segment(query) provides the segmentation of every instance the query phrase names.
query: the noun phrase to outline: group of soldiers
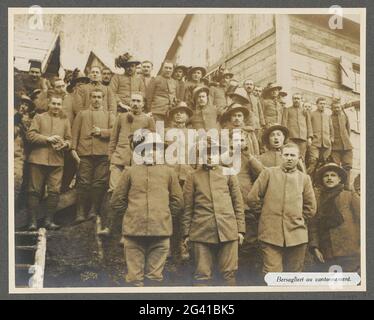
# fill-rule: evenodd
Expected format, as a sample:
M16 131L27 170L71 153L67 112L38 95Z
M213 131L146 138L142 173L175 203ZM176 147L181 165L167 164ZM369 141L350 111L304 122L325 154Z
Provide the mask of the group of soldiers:
M292 94L292 107L285 106L285 93L277 83L270 83L263 88L247 78L241 85L224 66L207 77L207 68L200 66L188 67L164 60L159 76L152 76L152 61L138 61L126 52L115 60L116 67L125 69L123 74L112 74L111 70L93 66L87 76L76 68L68 78L43 79L40 61L30 61L30 73L15 78L14 166L16 202L21 192L22 186L26 186L29 229L36 230L39 226L37 215L42 197L45 202L45 227L50 230L60 229L54 220L60 194L75 185L77 196L76 224L100 217L103 225L98 234L102 237L111 237L115 215L123 215L122 236L127 273L126 281L133 286L162 285L165 264L172 259L177 265L191 257L194 266L193 284L203 286L219 283L225 285L236 285L236 275L244 246L254 246L261 254L262 273L304 271L305 259L308 248L322 270L327 271L330 265L339 264L346 271L360 271L360 180L356 177L353 190L350 183L353 157L349 121L338 98L331 103L332 115L326 114L327 100L321 97L316 100L317 111L309 111L301 93ZM160 121L164 124L166 133L171 129L186 137L189 128L201 131L228 129L230 133L239 129L241 166L236 175L227 175L220 159L223 154L232 154L235 135L231 134L230 147L226 149L219 139L208 139L204 146L207 156L203 164L159 164L156 156L174 141L163 138L155 130ZM134 163L134 153L141 157L142 163ZM111 205L103 210L105 200Z

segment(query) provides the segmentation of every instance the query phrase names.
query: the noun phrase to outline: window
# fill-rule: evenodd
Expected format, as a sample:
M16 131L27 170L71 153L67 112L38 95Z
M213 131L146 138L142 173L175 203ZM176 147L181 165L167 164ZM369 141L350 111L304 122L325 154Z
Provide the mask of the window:
M348 59L345 57L341 57L340 61L341 79L341 84L345 87L352 90L352 91L356 93L360 93L360 66L357 64L353 63Z

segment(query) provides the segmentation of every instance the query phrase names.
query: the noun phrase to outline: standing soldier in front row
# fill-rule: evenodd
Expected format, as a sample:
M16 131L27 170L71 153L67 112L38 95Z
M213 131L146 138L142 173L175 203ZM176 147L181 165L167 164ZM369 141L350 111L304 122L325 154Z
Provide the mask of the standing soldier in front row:
M316 212L316 201L310 177L296 169L299 159L299 150L296 144L290 143L283 147L282 151L283 163L281 166L268 168L264 169L254 184L248 196L248 202L250 207L256 205L260 202L264 202L259 220L259 225L258 238L262 245L263 263L263 272L265 275L270 272L302 272L303 270L308 241L308 233L307 224L308 220L314 216Z
M331 118L333 126L334 134L334 139L332 145L332 151L331 155L333 162L343 167L347 174L347 178L345 184L345 188L350 191L350 173L352 168L353 162L353 148L352 144L350 140L350 133L351 133L349 120L342 107L340 99L335 99L332 104L332 113Z
M53 220L59 198L63 173L64 159L64 150L69 149L71 144L71 130L69 121L62 111L62 97L51 95L49 98L49 108L48 112L36 115L33 120L29 130L27 133L27 138L30 143L31 149L28 161L30 165L29 169L28 202L28 208L30 216L29 230L37 230L37 214L41 197L44 191L45 184L48 188L48 196L46 200L46 214L45 225L47 229L57 229L58 227Z
M144 142L138 145L134 144L136 153L144 151L142 155L143 163L134 165L124 172L112 196L111 203L113 210L124 212L122 231L124 238L124 247L127 269L126 282L137 287L146 285L157 286L162 285L163 277L163 270L170 250L170 238L173 232L172 223L172 215L179 215L183 207L183 195L174 170L166 165L156 164L156 149L160 152L164 148L163 143L156 133L151 133L145 136Z
M182 218L182 233L186 246L191 240L193 249L195 265L194 278L194 285L201 286L210 284L213 278L214 267L216 264L223 279L223 285L236 286L236 272L238 268L238 245L243 243L245 232L245 222L242 197L237 177L224 175L222 167L216 164L219 156L219 145L212 142L206 147L207 159L205 164L190 175L185 183L184 190L185 209Z
M80 112L74 120L72 132L73 133L72 154L79 164L77 176L77 191L78 195L77 206L78 204L77 212L76 223L80 223L86 220L85 206L89 198L91 206L88 218L90 219L95 218L99 214L104 195L107 189L109 174L108 147L109 140L114 120L114 114L103 109L104 92L100 88L91 90L91 103L89 109Z
M322 167L317 173L317 183L323 188L319 200L317 214L311 222L310 233L311 240L309 246L310 249L322 266L324 270L320 270L327 273L330 267L334 265L342 266L343 272L359 272L360 268L360 198L356 193L344 190L344 185L347 178L347 172L333 162Z

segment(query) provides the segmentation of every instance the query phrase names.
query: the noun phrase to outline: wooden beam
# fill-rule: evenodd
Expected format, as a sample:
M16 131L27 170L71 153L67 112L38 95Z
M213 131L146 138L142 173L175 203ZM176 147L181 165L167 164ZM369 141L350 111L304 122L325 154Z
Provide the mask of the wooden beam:
M45 267L47 238L46 237L46 229L42 228L40 230L39 228L39 233L36 253L35 254L35 262L33 268L34 273L32 277L30 278L29 287L32 288L39 289L43 288L44 284L44 275Z
M284 91L291 93L292 82L291 68L290 45L291 42L290 37L290 29L289 16L285 14L276 14L275 17L276 39L276 78L278 83L282 86ZM291 101L291 94L286 97L287 102L290 103Z

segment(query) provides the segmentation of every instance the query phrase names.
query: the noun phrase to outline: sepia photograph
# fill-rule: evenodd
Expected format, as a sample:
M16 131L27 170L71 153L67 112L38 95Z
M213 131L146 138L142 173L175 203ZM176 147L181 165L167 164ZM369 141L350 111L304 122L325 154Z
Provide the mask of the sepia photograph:
M45 8L36 6L8 9L8 33L9 263L9 292L14 293L97 293L247 292L366 291L366 212L365 208L366 156L365 116L366 8L360 8L217 8Z

